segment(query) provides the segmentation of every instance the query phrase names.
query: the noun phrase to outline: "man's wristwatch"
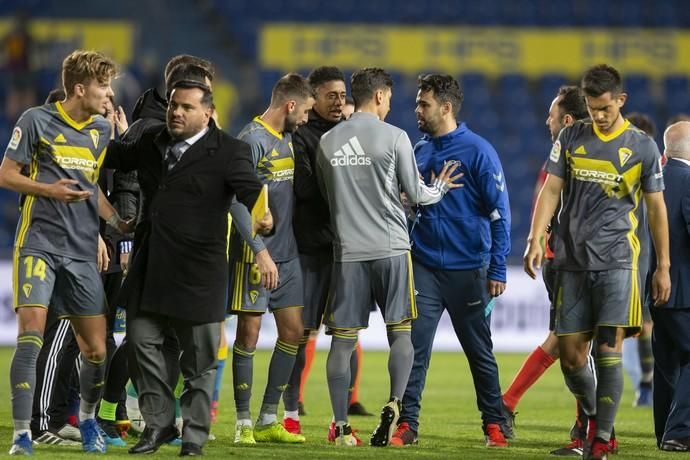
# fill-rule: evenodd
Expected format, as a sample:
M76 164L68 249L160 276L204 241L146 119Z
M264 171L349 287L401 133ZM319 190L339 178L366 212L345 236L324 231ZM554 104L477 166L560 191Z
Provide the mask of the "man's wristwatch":
M114 213L111 217L106 220L106 223L113 228L119 230L120 226L125 221L116 213Z

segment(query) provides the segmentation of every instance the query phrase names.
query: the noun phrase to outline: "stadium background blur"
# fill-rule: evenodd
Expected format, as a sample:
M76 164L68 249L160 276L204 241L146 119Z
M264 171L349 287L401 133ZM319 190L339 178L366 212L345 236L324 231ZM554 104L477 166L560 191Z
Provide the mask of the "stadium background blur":
M144 90L159 83L165 62L176 53L192 53L212 60L218 69L214 92L222 126L233 134L266 106L274 81L289 70L306 74L317 65L337 65L349 75L362 66L382 66L393 75L395 83L391 112L386 120L406 130L413 142L420 137L413 114L417 74L443 71L459 78L466 96L459 118L494 145L502 161L509 190L513 218L511 265L520 265L529 222L535 179L550 147L549 133L544 124L549 105L561 83L576 83L585 67L605 61L622 71L629 98L623 113L637 111L649 114L662 132L669 116L690 111L690 10L683 0L652 2L641 0L512 0L452 1L354 0L338 2L327 0L196 0L121 0L115 3L102 1L0 0L0 141L3 152L14 122L27 107L41 103L58 82L61 60L74 48L98 49L112 56L121 67L121 76L114 83L116 102L124 107L129 119L135 101ZM17 216L17 195L0 189L0 323L11 320L9 264ZM537 327L545 332L548 316L541 287L535 283L527 286L538 294L524 293L523 308L502 315L498 307L493 326L510 325L526 333L538 317ZM507 291L523 288L517 268Z

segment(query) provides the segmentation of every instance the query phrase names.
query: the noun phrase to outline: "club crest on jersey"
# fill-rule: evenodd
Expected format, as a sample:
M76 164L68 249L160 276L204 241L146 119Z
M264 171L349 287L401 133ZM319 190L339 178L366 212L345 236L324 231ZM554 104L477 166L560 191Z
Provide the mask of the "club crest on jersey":
M12 133L12 135L7 149L16 150L19 145L20 142L22 137L22 131L20 127L15 127Z
M634 153L629 149L624 147L620 147L618 151L619 158L621 167L622 165L623 167L632 155Z
M26 298L29 298L32 290L32 286L30 283L26 283L22 286L22 290Z
M98 130L94 129L93 129L89 131L89 132L94 145L94 148L98 148L99 137L99 133Z
M255 304L258 298L259 294L260 293L256 290L252 290L250 291L249 292L249 296L252 303Z
M549 157L552 162L556 163L559 161L561 153L561 145L560 140L556 140L554 144L550 153Z

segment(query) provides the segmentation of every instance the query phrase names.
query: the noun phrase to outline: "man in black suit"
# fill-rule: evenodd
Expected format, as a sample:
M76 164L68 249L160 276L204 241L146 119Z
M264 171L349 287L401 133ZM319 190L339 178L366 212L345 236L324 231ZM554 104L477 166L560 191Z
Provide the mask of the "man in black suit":
M226 245L229 203L235 194L240 202L252 209L262 188L253 170L249 146L229 136L217 128L212 119L212 94L204 78L189 78L172 84L166 126L147 131L133 144L111 142L105 167L123 170L137 170L143 197L143 219L135 235L136 252L123 289L122 302L127 308L127 326L132 367L130 371L138 386L140 408L147 428L136 446L129 453L150 453L176 436L173 390L164 378L168 373L161 349L165 329L170 326L176 330L182 352L180 366L185 382L185 390L180 400L184 422L181 455L199 455L208 435L210 424L210 405L216 371L216 360L221 322L225 315L228 268ZM272 229L272 218L269 213L254 226L259 233Z
M664 134L665 155L669 158L664 170L665 191L664 196L668 212L671 261L670 269L671 293L668 302L651 309L654 324L652 343L655 362L654 370L653 403L655 430L658 446L664 451L690 451L690 292L686 292L690 283L690 187L690 122L684 121L669 126Z

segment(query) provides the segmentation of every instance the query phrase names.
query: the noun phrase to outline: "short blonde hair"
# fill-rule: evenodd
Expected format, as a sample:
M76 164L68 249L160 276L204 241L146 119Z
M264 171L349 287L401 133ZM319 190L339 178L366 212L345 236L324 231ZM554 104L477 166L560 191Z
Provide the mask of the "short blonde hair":
M112 60L101 53L96 51L75 50L64 59L62 67L62 81L65 92L67 96L72 95L76 84L88 84L94 79L103 84L116 75L117 69L116 64Z

